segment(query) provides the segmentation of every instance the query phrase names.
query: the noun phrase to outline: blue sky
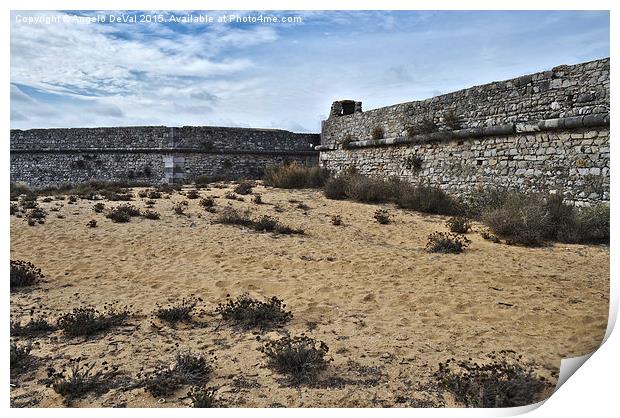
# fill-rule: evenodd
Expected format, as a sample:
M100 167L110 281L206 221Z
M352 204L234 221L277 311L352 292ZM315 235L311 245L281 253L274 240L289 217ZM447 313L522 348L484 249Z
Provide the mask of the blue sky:
M171 12L148 12L163 15L164 23L108 23L108 15L139 15L144 12L13 12L11 18L11 128L30 128L147 125L213 125L279 128L302 132L318 132L333 100L344 99L362 100L364 110L424 98L476 85L548 69L561 64L571 64L609 56L609 13L594 11L421 11L229 12L207 11L191 13L218 17L233 14L244 16L300 16L302 23L168 23ZM24 17L62 17L74 15L106 16L105 23L22 24ZM190 12L173 12L178 17Z

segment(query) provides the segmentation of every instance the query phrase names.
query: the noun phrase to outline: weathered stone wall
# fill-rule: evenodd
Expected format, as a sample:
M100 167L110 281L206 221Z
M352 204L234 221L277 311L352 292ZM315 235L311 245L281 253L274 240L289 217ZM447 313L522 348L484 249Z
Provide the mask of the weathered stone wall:
M319 136L315 134L300 134L282 130L210 127L190 127L174 128L160 126L154 127L85 128L57 129L11 130L11 182L24 182L33 187L41 187L92 180L134 180L154 182L190 180L199 175L224 176L230 178L257 178L266 166L295 161L308 164L317 164L318 153L311 147L319 143Z
M369 111L331 117L322 123L320 164L336 172L353 166L366 175L396 176L410 181L432 184L454 193L468 193L479 188L498 187L536 191L557 191L579 204L609 200L609 58L577 65L556 67L552 70L467 89L421 101L405 103ZM372 133L378 126L383 131L384 139L372 139Z

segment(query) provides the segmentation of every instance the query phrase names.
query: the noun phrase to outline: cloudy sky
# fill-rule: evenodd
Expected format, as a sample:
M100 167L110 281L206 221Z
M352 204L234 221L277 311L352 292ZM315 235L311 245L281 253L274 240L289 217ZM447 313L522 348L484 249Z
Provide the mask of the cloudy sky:
M174 23L169 19L185 16L187 12L148 12L162 17L162 23L109 22L109 16L138 16L143 12L11 12L11 128L80 127L137 125L213 125L279 128L302 132L317 132L334 99L361 99L364 110L424 98L472 86L552 68L557 65L575 63L609 56L609 13L594 11L572 12L561 11L541 12L444 12L440 11L374 12L193 12L192 16L206 15L216 18L212 23ZM300 17L301 23L218 23L217 18L231 14L252 18L257 16ZM62 22L75 15L106 18L102 23ZM50 23L28 23L27 18L50 18Z

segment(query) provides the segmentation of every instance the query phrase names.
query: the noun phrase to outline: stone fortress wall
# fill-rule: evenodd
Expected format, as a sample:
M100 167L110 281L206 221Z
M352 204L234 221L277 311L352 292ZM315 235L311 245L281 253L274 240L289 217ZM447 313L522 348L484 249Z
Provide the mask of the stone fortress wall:
M337 173L352 167L365 175L393 176L413 182L435 185L455 194L469 193L480 188L497 187L528 191L544 191L563 193L567 199L581 205L609 200L609 121L610 101L609 78L610 62L608 58L574 65L562 65L551 70L470 88L420 101L409 102L363 112L361 103L348 100L334 102L328 120L323 120L319 161L321 165Z
M206 126L184 127L147 126L142 127L85 128L10 130L11 156L11 182L23 182L35 188L88 181L93 179L110 181L131 180L156 183L163 182L179 182L203 175L218 176L234 179L260 177L265 167L290 162L313 165L317 164L318 153L312 147L319 143L319 135L294 133L285 130L214 127Z

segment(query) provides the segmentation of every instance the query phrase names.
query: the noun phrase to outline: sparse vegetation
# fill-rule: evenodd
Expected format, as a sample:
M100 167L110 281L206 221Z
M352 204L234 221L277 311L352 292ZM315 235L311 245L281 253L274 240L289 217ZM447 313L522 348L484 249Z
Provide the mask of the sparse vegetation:
M189 199L196 199L200 198L200 194L198 190L194 189L193 189L186 191L186 197Z
M62 330L69 337L93 335L105 331L115 326L121 325L129 316L129 312L126 307L117 307L117 304L111 303L104 306L103 312L100 312L92 307L84 307L76 308L69 312L62 315L57 322L57 327Z
M97 202L99 203L94 204L93 209L96 213L101 213L103 212L105 208L105 204L101 202Z
M251 193L254 186L253 182L245 181L244 181L240 183L234 188L234 192L240 195L247 195Z
M82 359L79 357L70 361L69 365L64 367L61 371L56 371L52 368L48 368L48 379L53 390L64 397L64 403L70 405L74 400L79 399L91 392L101 396L113 387L115 383L115 378L118 374L116 366L111 367L104 361L100 369L94 371L96 364L95 362L90 363L88 362L82 363Z
M446 225L452 233L464 234L468 233L471 229L471 222L468 218L464 217L452 217L446 222Z
M22 260L10 260L10 286L11 290L30 286L34 285L45 277L42 273L40 269L30 262Z
M209 382L214 367L210 364L214 361L207 359L205 356L193 354L190 350L178 352L175 358L175 362L172 368L167 365L160 367L153 372L146 376L143 383L147 391L153 396L158 398L170 395L180 388L185 385L193 385L202 386Z
M378 223L383 224L389 224L391 221L390 215L388 211L384 209L379 209L375 211L374 216L375 219Z
M429 235L426 250L430 252L441 253L448 253L459 254L466 248L467 248L471 241L463 235L453 233L435 232Z
M129 204L122 204L108 211L106 218L110 219L114 222L119 223L125 223L130 221L131 217L136 217L140 216L140 210L134 206Z
M199 203L200 205L201 206L206 209L213 208L215 205L215 200L211 197L204 197L206 198L202 198Z
M34 318L22 325L21 321L12 321L10 325L10 336L32 336L44 334L55 331L56 327L43 318Z
M10 368L11 376L18 374L21 371L25 369L29 365L31 358L30 351L31 353L31 345L29 344L19 346L15 341L11 340L10 343Z
M266 168L263 180L265 185L273 187L289 189L308 188L319 188L323 186L329 177L329 172L324 168L316 166L305 166L297 164L289 164L291 165L274 166Z
M286 336L280 339L267 342L264 346L259 349L267 358L267 365L279 373L285 375L290 383L296 385L315 382L320 372L327 368L328 361L325 357L329 349L325 343L303 335L295 337Z
M536 375L531 367L520 365L521 355L514 359L507 355L509 352L505 351L498 354L492 353L485 362L478 363L471 360L463 361L455 361L451 359L444 363L439 363L439 368L434 375L441 387L452 393L457 401L468 407L492 408L524 406L540 401L543 391L549 387L549 383Z
M263 330L269 329L280 326L289 321L293 316L291 312L284 309L286 306L282 300L274 296L264 302L253 298L247 294L243 294L235 300L228 298L226 303L220 303L214 312L221 315L223 319L246 329L257 328Z
M259 205L263 203L262 200L262 196L259 194L257 194L253 196L251 202L252 200L252 203Z
M87 222L86 226L90 228L96 228L97 226L97 221L93 219L92 219L88 222Z
M334 215L331 217L331 221L332 225L337 226L343 225L342 224L342 219L340 215Z
M200 387L196 386L191 388L187 395L191 402L191 407L196 408L212 408L217 407L217 400L215 396L218 388L208 387Z
M282 224L276 219L265 215L256 220L251 219L249 211L240 212L236 209L227 206L219 215L215 221L217 223L243 226L248 227L260 232L274 232L280 234L304 234L303 229L294 229Z
M158 212L150 210L146 210L142 213L142 217L143 217L146 219L155 220L159 220L161 216L160 215Z
M158 318L172 324L184 321L191 321L191 315L199 300L197 299L187 299L183 298L180 302L168 306L162 307L158 303L154 315Z

